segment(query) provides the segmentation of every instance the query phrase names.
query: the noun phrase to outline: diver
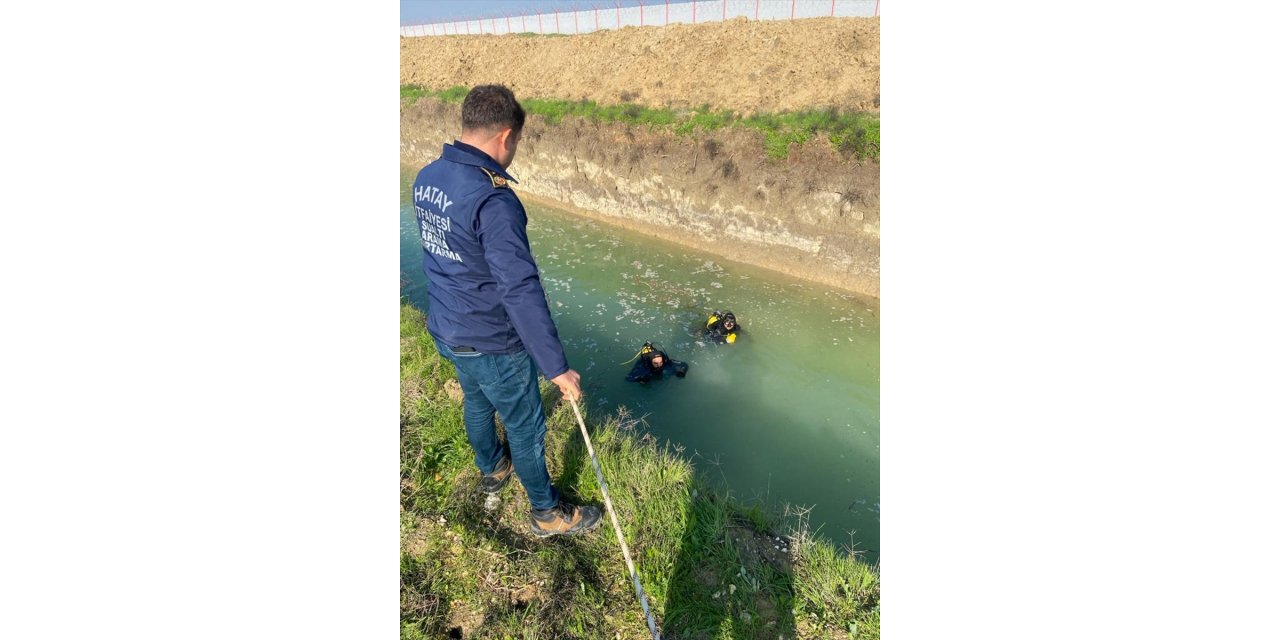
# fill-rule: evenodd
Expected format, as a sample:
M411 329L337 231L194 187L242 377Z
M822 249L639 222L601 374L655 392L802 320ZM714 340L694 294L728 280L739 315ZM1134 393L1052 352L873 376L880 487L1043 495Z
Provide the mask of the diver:
M741 328L732 312L727 312L714 311L707 321L705 327L705 332L708 339L717 344L735 343Z
M626 378L627 381L645 384L652 379L660 379L667 374L673 374L677 377L684 378L688 369L688 363L672 360L659 346L655 346L650 342L645 342L636 357L636 363Z

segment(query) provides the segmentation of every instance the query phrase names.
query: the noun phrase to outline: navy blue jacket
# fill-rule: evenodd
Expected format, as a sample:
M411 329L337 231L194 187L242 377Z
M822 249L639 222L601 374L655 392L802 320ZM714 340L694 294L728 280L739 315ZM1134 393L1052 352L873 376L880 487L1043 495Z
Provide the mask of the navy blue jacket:
M473 146L458 141L444 145L442 156L422 169L414 182L414 203L424 255L423 268L429 279L428 329L432 335L451 347L470 347L482 353L509 354L526 349L543 375L550 380L570 369L552 319L526 233L527 214L507 182L516 182L495 160Z

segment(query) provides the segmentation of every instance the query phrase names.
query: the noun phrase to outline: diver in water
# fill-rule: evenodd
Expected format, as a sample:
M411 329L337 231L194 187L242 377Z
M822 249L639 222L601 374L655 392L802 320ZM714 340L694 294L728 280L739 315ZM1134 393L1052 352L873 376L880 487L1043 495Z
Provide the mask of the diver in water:
M677 377L683 378L687 374L688 364L670 359L660 347L655 347L651 342L646 342L638 354L636 362L631 372L627 376L625 380L645 384L652 379L660 379L667 374L673 374Z
M717 344L735 343L742 328L736 323L736 318L732 312L727 312L714 311L707 321L705 327L705 332L708 339Z

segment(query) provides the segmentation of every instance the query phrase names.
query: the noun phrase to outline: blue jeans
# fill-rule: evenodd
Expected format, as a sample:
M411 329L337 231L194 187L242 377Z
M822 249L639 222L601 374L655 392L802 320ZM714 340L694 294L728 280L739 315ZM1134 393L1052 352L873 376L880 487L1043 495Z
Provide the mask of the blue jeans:
M439 340L435 340L438 351L454 365L463 394L464 426L469 441L475 453L475 462L483 474L492 473L505 454L496 432L495 411L501 414L505 426L511 459L517 475L525 489L533 509L542 510L553 508L559 500L559 494L552 485L545 461L545 443L546 425L535 365L525 350L512 354L485 354L477 352L456 352Z

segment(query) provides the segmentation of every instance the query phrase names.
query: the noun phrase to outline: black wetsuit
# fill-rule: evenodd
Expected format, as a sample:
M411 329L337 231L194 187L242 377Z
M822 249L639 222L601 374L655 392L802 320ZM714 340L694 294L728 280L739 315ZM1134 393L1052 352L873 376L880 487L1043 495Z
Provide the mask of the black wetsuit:
M707 338L713 342L719 344L726 344L730 335L733 335L735 342L741 327L735 322L733 329L726 329L724 325L724 318L720 317L707 327L706 332Z
M688 369L687 363L673 360L660 351L653 351L639 357L630 373L626 376L626 380L643 384L652 379L660 379L667 374L673 374L678 377L684 377ZM654 368L651 362L652 358L659 355L663 357L664 361L662 368Z

